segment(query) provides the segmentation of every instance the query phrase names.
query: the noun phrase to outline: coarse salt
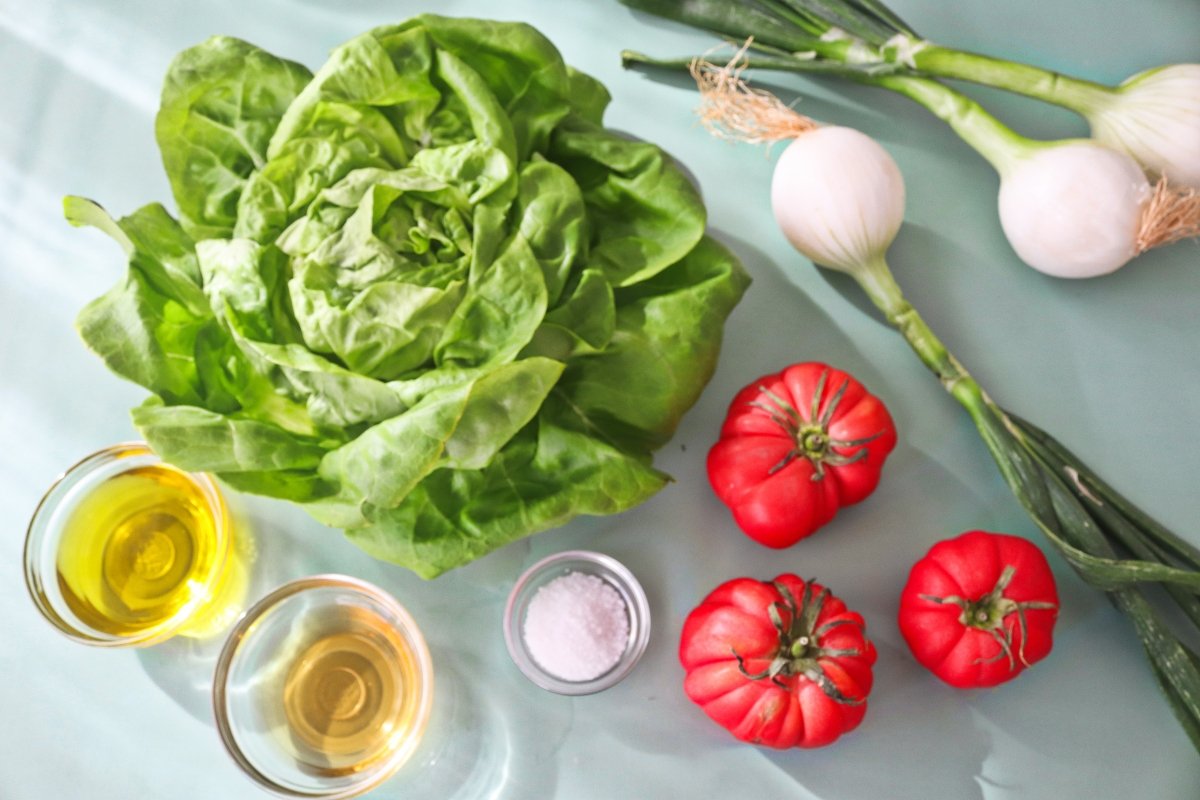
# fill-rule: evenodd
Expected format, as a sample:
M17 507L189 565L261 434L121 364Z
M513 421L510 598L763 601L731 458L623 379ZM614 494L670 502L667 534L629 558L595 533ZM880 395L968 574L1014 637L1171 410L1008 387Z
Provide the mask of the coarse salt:
M598 678L616 665L627 648L630 626L626 605L621 596L611 585L595 575L571 571L541 586L530 601L523 624L522 635L531 656L543 669L562 680L580 682Z

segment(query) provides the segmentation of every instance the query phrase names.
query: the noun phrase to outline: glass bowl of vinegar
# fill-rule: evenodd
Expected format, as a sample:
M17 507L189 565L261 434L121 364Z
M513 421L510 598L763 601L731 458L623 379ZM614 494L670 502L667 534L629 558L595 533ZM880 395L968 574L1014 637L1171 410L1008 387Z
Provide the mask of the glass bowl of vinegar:
M132 442L115 445L91 454L65 471L46 492L31 518L25 542L24 571L28 590L39 612L60 631L77 642L109 647L154 645L177 634L205 638L216 634L233 622L245 591L245 572L238 559L229 514L219 489L211 476L186 472L164 463L144 443Z
M412 617L391 595L364 581L341 575L318 575L286 583L252 606L232 629L218 660L213 686L214 715L225 747L239 767L260 786L284 797L351 798L373 789L392 777L418 748L429 720L433 701L433 668L426 642Z

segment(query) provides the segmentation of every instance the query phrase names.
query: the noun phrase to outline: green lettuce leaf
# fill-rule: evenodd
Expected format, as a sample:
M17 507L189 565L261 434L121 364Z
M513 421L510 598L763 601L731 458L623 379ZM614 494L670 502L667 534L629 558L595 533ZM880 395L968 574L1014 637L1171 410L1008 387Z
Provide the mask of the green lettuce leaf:
M579 430L603 436L635 452L656 450L669 440L679 419L694 403L714 371L719 353L719 337L696 336L696 330L720 330L728 313L750 283L736 258L724 247L707 236L681 260L649 280L617 292L616 326L610 341L600 353L571 361L555 392L569 402L568 424Z
M367 508L368 524L346 529L348 539L374 557L406 566L426 579L468 562L508 542L563 524L579 514L613 514L642 502L663 487L669 479L646 462L587 434L570 431L543 419L528 428L483 471L436 470L395 508Z
M745 272L729 252L705 236L705 212L697 190L661 149L603 129L608 93L598 81L567 66L550 42L528 25L425 15L365 32L336 48L316 73L240 41L220 36L182 52L169 69L157 122L160 150L180 215L153 203L117 221L92 201L68 197L64 210L72 224L95 226L116 240L129 261L126 277L79 315L79 333L112 371L147 388L152 395L132 413L135 424L156 452L182 468L215 473L232 488L295 502L367 551L431 577L523 536L560 525L579 514L615 514L645 500L670 480L653 466L653 451L665 444L714 371L725 320L747 287Z
M179 210L183 228L195 239L230 235L236 221L238 204L249 176L265 164L267 146L283 115L312 75L305 67L272 55L248 43L229 37L216 37L182 52L171 63L165 80L155 130L163 162Z

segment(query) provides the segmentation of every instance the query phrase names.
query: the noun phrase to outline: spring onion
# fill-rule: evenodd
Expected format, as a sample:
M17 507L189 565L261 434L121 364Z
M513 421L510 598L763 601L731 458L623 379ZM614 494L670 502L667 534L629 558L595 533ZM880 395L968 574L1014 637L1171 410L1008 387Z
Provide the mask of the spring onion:
M1180 64L1146 70L1113 87L1024 64L955 49L926 40L878 0L621 0L625 5L739 40L754 36L760 53L779 61L778 69L816 72L921 75L969 81L1033 97L1075 111L1088 121L1094 138L1135 158L1154 178L1165 177L1174 184L1200 189L1200 64Z
M1092 136L1108 145L1125 151L1153 173L1162 175L1174 182L1200 189L1200 64L1179 64L1145 71L1134 76L1115 89L1102 94L1091 104L1080 109L1090 121Z
M1044 273L1063 278L1086 278L1111 273L1150 249L1200 235L1200 192L1194 189L1174 189L1166 178L1152 186L1134 158L1090 138L1039 142L1017 134L986 111L978 102L936 81L911 76L885 75L868 81L916 101L945 122L996 169L1000 177L998 208L1001 225L1008 241L1022 261Z
M692 68L702 91L701 119L710 130L728 138L761 142L792 139L776 164L772 185L773 211L788 240L815 264L849 273L947 390L969 413L1007 484L1035 524L1085 581L1107 592L1115 606L1130 618L1143 644L1154 678L1195 747L1200 751L1200 658L1165 621L1165 610L1150 602L1149 589L1158 584L1178 606L1193 636L1200 628L1200 549L1161 526L1110 487L1052 436L999 406L942 343L904 296L885 259L903 216L905 193L899 169L884 149L866 135L843 127L818 127L765 92L750 88L736 70L698 62Z
M1040 142L1015 133L968 96L929 78L868 70L846 73L852 79L899 93L920 104L951 127L959 137L984 157L997 171L1001 180L998 205L1001 225L1010 245L1023 262L1046 274L1064 278L1088 278L1111 273L1148 250L1200 235L1200 190L1176 188L1164 177L1153 187L1134 158L1090 138ZM755 43L750 39L739 52L740 68L781 68L789 62L778 56L747 55ZM625 53L626 62L681 67L692 62L679 59L666 61Z

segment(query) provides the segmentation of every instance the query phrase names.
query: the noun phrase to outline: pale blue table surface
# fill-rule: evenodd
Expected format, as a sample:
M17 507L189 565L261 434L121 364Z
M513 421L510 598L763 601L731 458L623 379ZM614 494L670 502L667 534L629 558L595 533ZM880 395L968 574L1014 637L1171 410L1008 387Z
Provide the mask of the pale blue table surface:
M215 33L232 34L316 68L332 46L372 26L425 11L526 20L539 26L575 65L603 80L614 95L606 123L662 145L691 170L706 196L712 230L741 256L755 283L730 320L719 372L656 462L677 481L641 507L612 518L586 519L512 546L430 583L370 558L284 502L234 497L258 534L255 592L304 573L337 571L374 581L406 603L425 631L437 665L440 695L432 737L406 774L373 797L560 798L777 797L864 800L879 798L1195 798L1200 786L1200 760L1155 689L1131 626L1052 553L1063 604L1053 653L1012 685L966 694L941 685L910 658L895 623L896 601L909 567L935 541L975 526L1041 538L1007 491L968 420L893 332L862 310L854 290L823 277L788 247L771 220L767 192L772 161L763 151L710 139L694 122L695 93L684 84L622 71L617 56L623 46L670 56L705 50L710 37L638 16L611 0L418 1L410 0L0 0L0 512L4 533L0 564L0 799L261 798L226 757L211 721L206 695L214 648L178 641L146 651L102 651L69 643L36 615L21 583L20 554L25 525L39 495L62 468L94 449L135 436L126 414L144 392L113 377L80 343L71 325L78 308L112 284L124 270L119 251L97 232L73 230L60 217L60 199L67 192L94 197L118 214L169 196L152 135L160 81L172 54ZM856 126L883 141L907 176L909 211L890 261L912 302L998 400L1051 431L1133 499L1198 545L1196 480L1200 472L1200 248L1188 242L1145 256L1118 274L1089 282L1055 281L1020 265L1002 238L995 215L996 177L983 161L908 101L865 89L779 77L768 82L805 94L800 108L818 119ZM675 650L683 617L716 583L740 575L769 578L785 570L818 577L865 614L879 657L869 711L861 728L826 750L775 752L736 743L684 698ZM889 404L902 436L877 493L792 550L768 551L741 535L708 487L702 464L733 391L760 375L800 360L823 360L852 371ZM643 581L653 610L653 636L644 660L624 683L600 695L571 700L547 694L520 677L504 650L500 619L507 591L522 568L544 554L576 546L604 551L624 561ZM1194 1L895 0L894 8L930 39L1030 60L1108 83L1160 62L1200 61L1200 5ZM978 90L1000 115L1031 136L1060 137L1083 132L1080 120L1029 101Z

